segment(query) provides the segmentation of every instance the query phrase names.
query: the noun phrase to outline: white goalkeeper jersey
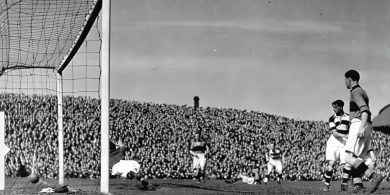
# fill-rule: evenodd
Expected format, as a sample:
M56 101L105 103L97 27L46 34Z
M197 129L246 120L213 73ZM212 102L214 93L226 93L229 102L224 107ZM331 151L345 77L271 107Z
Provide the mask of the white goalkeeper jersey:
M126 178L128 173L131 171L135 173L138 173L140 170L140 165L137 161L133 160L120 160L119 162L113 165L112 170L112 175L121 175L122 178Z

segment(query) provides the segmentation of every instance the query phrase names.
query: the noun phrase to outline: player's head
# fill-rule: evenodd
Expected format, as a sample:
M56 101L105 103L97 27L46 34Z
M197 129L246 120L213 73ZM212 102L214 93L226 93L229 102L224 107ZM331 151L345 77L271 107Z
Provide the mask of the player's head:
M131 180L135 178L136 178L136 173L132 171L128 172L126 176L127 176L127 178Z
M269 146L270 151L271 150L275 149L276 145L275 142L271 142Z
M351 89L352 85L358 83L360 79L360 77L359 73L355 70L350 70L345 73L345 83L347 88L350 89Z
M342 113L343 111L344 102L341 100L337 100L333 102L332 101L332 106L335 113L338 114Z
M197 140L198 139L201 137L201 131L199 130L197 131L195 131L194 136Z

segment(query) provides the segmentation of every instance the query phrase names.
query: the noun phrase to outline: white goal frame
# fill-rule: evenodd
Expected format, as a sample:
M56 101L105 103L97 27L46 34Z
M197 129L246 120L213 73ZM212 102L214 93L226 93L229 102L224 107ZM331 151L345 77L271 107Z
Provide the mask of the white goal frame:
M110 83L110 14L111 0L99 0L96 6L101 6L102 12L102 33L101 68L100 93L101 91L101 154L100 187L101 192L105 194L109 194L109 117ZM62 98L63 94L62 89L62 72L70 62L82 44L89 31L83 31L79 36L78 41L74 44L72 49L60 66L57 72L57 85L58 107L58 131L59 153L59 184L64 184L64 142L63 119ZM87 23L85 28L88 29L92 26L95 19L91 19L97 16L101 9L94 9L94 13L91 14L90 19Z
M102 0L102 44L101 59L102 57L101 66L101 128L101 169L100 173L101 177L101 192L107 194L109 193L109 133L110 127L109 123L110 91L110 26L111 4L111 0Z
M101 66L101 78L100 82L101 102L101 157L100 164L101 162L100 179L100 191L105 194L109 194L109 135L110 129L109 122L110 78L110 34L111 0L98 0L97 7L101 2L102 16L102 30L101 37L102 35ZM59 184L64 184L64 146L63 139L64 133L63 128L62 93L62 72L77 52L88 32L83 32L80 36L79 41L75 43L74 47L58 70L57 75L57 85L58 107L58 126L59 158ZM96 17L100 11L100 9L94 9L96 13L92 13L90 17ZM92 27L93 22L91 22L85 26L91 25Z
M58 183L63 186L64 183L64 148L63 103L63 79L62 75L64 70L71 62L73 58L77 53L79 49L83 44L101 10L102 23L101 24L102 29L101 38L101 47L100 54L101 62L100 67L101 75L100 84L101 118L100 120L101 124L100 134L101 139L100 174L100 184L101 192L105 194L109 194L109 145L110 127L109 125L110 89L110 14L111 0L94 0L94 5L88 13L82 26L79 32L77 27L76 32L76 36L71 46L67 43L66 50L70 46L67 54L65 52L61 62L57 61L53 63L55 65L39 67L18 65L6 68L2 67L0 71L0 77L5 71L9 71L17 69L31 69L36 68L53 69L56 75L58 107L58 116L57 120L58 124L58 167ZM4 142L4 131L0 136L0 191L4 188L4 180L5 172L1 170L5 168L4 163L3 153L8 152ZM0 119L4 120L4 113L0 113ZM0 128L4 128L5 124L0 121ZM8 45L7 49L11 49L11 45ZM9 36L7 33L5 36Z

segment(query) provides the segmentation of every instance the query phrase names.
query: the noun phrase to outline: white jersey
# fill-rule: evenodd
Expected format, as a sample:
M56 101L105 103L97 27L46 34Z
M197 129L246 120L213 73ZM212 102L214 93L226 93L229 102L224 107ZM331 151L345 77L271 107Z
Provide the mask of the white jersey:
M140 170L140 165L137 161L133 160L120 160L119 162L113 165L112 170L112 175L121 175L122 178L126 178L128 173L131 171L135 173L138 173Z

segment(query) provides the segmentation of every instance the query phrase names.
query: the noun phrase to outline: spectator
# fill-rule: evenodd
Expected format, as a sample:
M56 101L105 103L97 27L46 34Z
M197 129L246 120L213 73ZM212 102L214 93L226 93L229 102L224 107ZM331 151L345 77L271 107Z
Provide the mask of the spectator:
M141 163L143 174L150 178L165 178L188 179L192 178L191 171L192 160L188 150L188 141L193 129L203 129L210 143L210 148L206 170L212 178L221 179L250 171L249 167L258 168L264 177L266 169L265 156L267 141L271 139L277 140L282 150L286 152L283 174L283 178L290 180L320 180L323 173L325 147L328 134L327 125L324 121L317 121L297 120L265 113L227 108L204 108L200 107L195 111L193 107L174 105L146 103L113 99L110 102L110 131L111 139L115 142L121 137L126 147L124 159L134 159ZM0 109L6 113L6 144L12 149L6 157L6 175L15 177L21 165L25 166L26 170L30 171L32 165L33 151L37 147L37 156L36 167L41 177L52 178L58 178L58 160L57 100L56 96L12 94L1 93ZM95 178L100 177L100 100L91 98L75 97L64 96L63 101L64 119L64 160L66 177L86 177ZM374 132L373 143L373 148L382 150L376 150L378 171L389 176L390 163L386 158L390 153L390 149L386 143L390 142L390 137L385 135ZM333 179L339 179L341 170L337 169Z

